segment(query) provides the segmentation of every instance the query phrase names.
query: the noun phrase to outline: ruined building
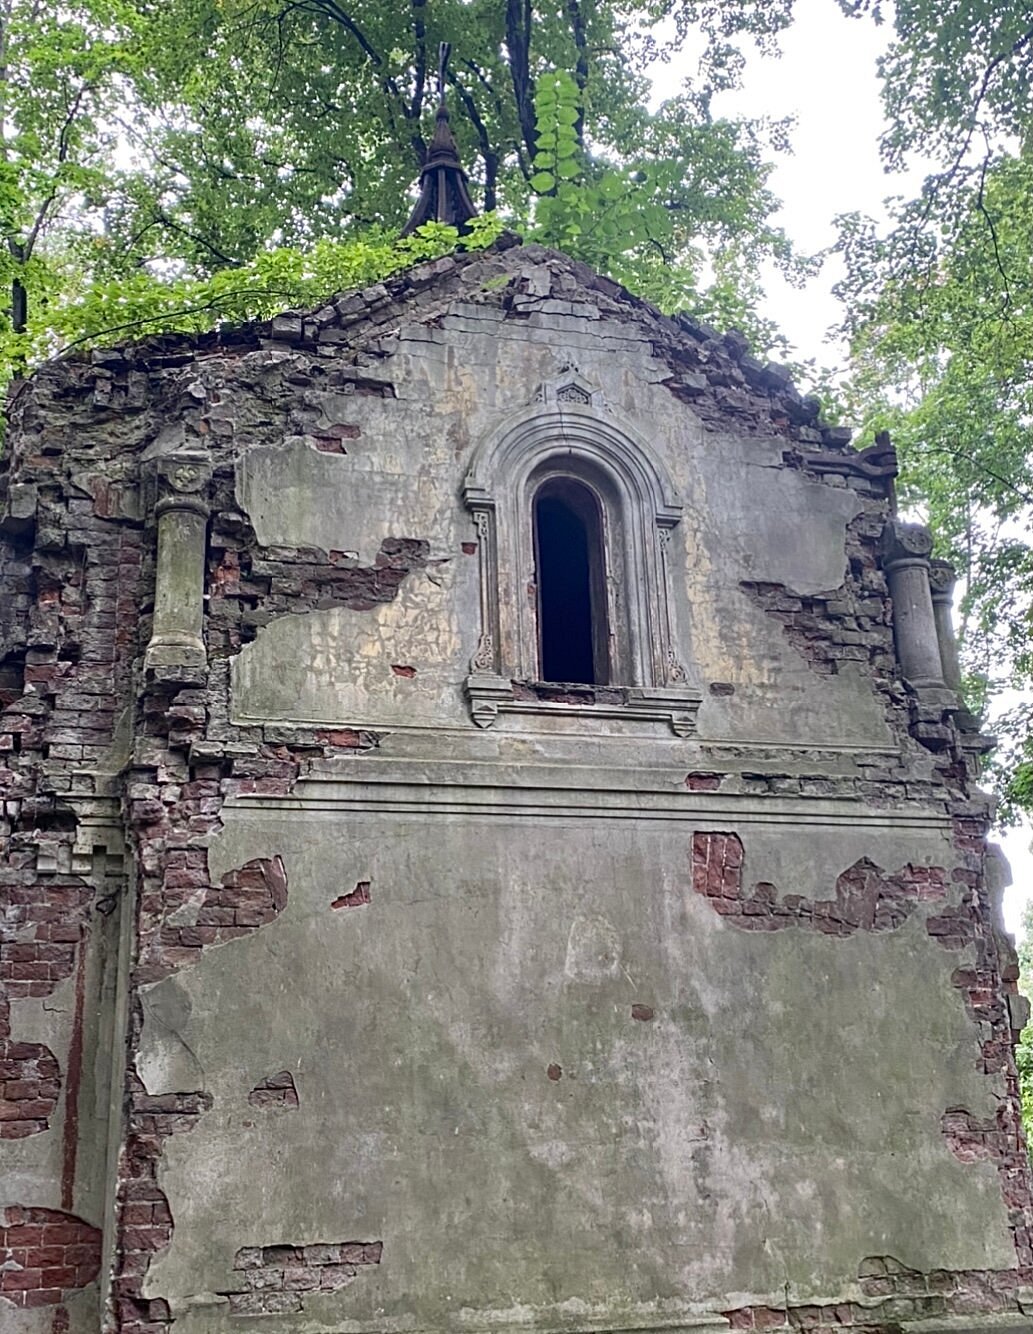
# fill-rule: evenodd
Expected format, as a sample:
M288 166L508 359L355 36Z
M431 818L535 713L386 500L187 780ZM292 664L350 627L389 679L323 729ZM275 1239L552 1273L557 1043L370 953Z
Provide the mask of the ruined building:
M1002 866L985 841L989 804L973 784L982 741L959 710L946 569L930 559L929 535L893 515L893 452L884 442L859 450L737 339L659 312L578 263L510 238L270 323L65 357L18 385L10 405L0 549L0 780L3 788L0 1325L5 1334L487 1334L776 1329L1008 1334L1031 1327L1033 1213L1012 1047L1022 1018L1014 955L997 922Z

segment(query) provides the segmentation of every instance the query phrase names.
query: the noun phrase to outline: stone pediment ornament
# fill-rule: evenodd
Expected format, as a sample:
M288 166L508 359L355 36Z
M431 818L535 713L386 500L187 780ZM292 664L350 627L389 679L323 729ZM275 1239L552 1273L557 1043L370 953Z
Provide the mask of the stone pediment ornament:
M606 406L602 392L598 387L584 377L574 363L570 362L564 365L556 376L541 382L531 402L560 406L587 407L602 409Z

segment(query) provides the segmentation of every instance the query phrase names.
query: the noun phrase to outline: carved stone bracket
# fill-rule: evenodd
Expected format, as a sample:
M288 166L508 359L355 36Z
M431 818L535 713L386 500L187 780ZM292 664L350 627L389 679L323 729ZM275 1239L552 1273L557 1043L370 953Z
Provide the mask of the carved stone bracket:
M486 673L470 675L465 684L472 719L479 728L489 728L496 722L500 708L505 709L507 705L512 705L514 698L513 683L498 676Z
M146 652L145 669L153 676L163 680L193 679L208 666L203 638L203 592L208 510L207 491L212 468L206 455L184 451L159 457L154 463L155 511L158 523L156 577L152 636Z
M75 839L71 851L70 873L91 881L95 890L94 907L105 915L113 909L125 886L125 853L124 832L119 801L113 797L73 797L69 801L77 816Z
M465 687L473 720L479 728L491 728L501 715L507 714L546 718L574 717L590 719L665 723L677 737L687 737L695 734L697 716L703 693L691 687L600 687L601 702L594 702L595 691L591 688L573 688L563 701L519 697L512 681L497 675L473 674L466 679ZM568 697L583 689L586 699L583 703Z
M898 474L897 456L892 444L878 442L862 450L850 450L841 454L828 450L799 450L799 456L806 467L818 473L835 474L891 482Z
M957 720L960 732L960 749L965 763L967 775L974 783L979 781L985 757L997 747L998 741L996 737L979 731L978 720L962 711ZM964 717L971 718L972 722L971 730L961 725Z
M695 734L697 729L697 716L703 693L688 686L670 687L633 687L628 689L625 709L634 716L667 720L673 733L679 737L687 737Z

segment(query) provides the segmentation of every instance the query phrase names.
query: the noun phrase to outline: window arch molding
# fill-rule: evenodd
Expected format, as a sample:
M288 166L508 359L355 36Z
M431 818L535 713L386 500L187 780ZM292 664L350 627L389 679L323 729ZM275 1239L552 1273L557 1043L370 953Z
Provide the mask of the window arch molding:
M481 630L467 685L475 720L490 726L499 708L513 698L513 682L534 682L539 675L539 659L532 509L535 492L546 479L568 477L590 487L601 501L613 661L610 685L623 691L627 701L643 708L647 700L696 698L676 655L668 587L667 544L684 511L675 486L649 446L634 431L589 407L567 405L527 408L477 449L461 493L477 528L481 593Z

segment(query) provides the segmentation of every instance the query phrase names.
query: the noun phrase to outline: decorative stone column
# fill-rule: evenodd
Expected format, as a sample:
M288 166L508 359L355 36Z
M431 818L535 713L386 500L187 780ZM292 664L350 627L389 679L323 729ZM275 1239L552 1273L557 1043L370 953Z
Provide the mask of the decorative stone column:
M882 537L883 565L892 599L895 644L903 675L915 688L932 687L943 688L945 684L929 577L932 539L928 529L919 525L903 523L895 519L888 522Z
M941 661L943 679L948 687L960 693L962 678L957 644L952 619L953 592L957 581L956 571L950 563L942 559L934 559L930 562L929 577L934 617Z
M949 562L935 558L930 564L930 585L944 680L948 687L957 694L961 706L955 714L955 723L963 737L962 748L977 749L981 755L993 747L991 738L979 738L980 720L964 706L962 690L962 675L957 643L952 618L953 593L957 580L956 572Z
M156 460L157 499L155 505L158 524L156 576L152 635L145 656L145 669L163 679L176 679L183 673L189 678L206 669L207 660L203 637L203 601L207 522L209 511L206 492L212 471L206 455L179 452Z

